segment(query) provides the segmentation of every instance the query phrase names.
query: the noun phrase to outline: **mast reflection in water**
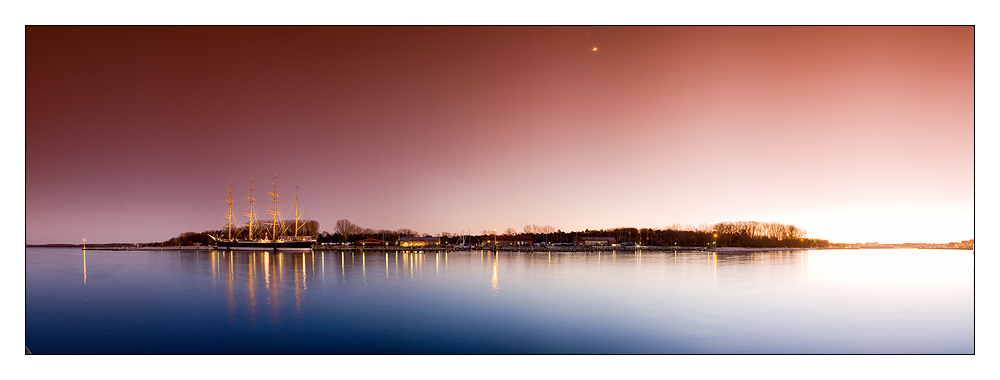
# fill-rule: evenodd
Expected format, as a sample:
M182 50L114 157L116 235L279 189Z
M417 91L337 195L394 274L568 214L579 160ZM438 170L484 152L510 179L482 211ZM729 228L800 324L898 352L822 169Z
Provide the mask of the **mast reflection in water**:
M728 254L697 252L433 252L433 258L423 251L377 252L86 251L81 264L80 249L28 248L26 255L26 342L35 354L366 354L397 353L483 354L506 353L973 353L973 256L966 251L931 250L792 251ZM368 264L385 272L368 277ZM325 261L339 258L340 266L325 267Z

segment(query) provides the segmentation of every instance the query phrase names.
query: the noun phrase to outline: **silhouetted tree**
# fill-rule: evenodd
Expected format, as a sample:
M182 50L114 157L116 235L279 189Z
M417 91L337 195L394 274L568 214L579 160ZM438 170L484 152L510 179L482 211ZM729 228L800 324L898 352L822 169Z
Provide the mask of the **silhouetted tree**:
M420 234L417 231L405 228L401 229L398 229L397 232L400 238L401 237L416 237Z
M336 233L340 234L344 242L348 241L351 237L351 236L359 234L362 230L361 227L353 223L346 219L339 219L335 225L335 229Z

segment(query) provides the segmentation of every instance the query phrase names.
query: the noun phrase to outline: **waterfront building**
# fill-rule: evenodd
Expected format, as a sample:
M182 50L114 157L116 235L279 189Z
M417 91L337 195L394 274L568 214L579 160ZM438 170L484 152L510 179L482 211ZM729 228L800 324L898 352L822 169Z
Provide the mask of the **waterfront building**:
M574 244L578 246L612 245L616 244L615 238L611 237L578 237L574 239Z
M481 240L483 245L513 246L530 245L533 243L533 237L526 235L513 236L505 235L487 235Z
M435 246L440 245L440 238L436 237L406 237L402 238L399 238L398 242L399 246L404 247L412 247Z
M377 239L365 239L355 242L356 245L361 246L386 246L388 243L385 241Z

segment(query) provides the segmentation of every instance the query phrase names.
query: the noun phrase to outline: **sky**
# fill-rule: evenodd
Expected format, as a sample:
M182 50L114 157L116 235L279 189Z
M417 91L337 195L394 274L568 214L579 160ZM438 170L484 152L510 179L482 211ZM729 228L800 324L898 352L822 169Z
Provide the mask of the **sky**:
M320 221L320 230L332 232L338 218L376 229L411 229L431 235L546 225L565 231L622 227L652 228L748 220L781 222L807 230L809 237L839 242L951 242L974 238L974 27L720 27L716 26L592 27L190 27L73 27L27 26L25 32L25 243L160 242L185 232L220 229L226 222L228 190L232 186L235 216L244 214L252 178L258 218L265 218L276 175L282 216L293 217L296 184L305 217Z

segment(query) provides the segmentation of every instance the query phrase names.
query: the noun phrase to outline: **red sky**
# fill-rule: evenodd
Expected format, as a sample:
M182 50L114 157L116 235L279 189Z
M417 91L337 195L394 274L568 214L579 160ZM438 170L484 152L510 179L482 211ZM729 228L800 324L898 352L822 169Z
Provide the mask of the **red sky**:
M272 177L277 173L282 213L291 216L296 182L307 214L329 232L338 218L376 229L410 228L428 234L549 224L564 231L630 226L639 228L745 220L776 221L806 229L811 237L843 242L948 242L973 238L974 27L29 27L25 29L25 183L26 243L163 241L184 232L216 229L225 224L227 190L232 183L236 215L245 212L248 186L252 176L262 218Z

